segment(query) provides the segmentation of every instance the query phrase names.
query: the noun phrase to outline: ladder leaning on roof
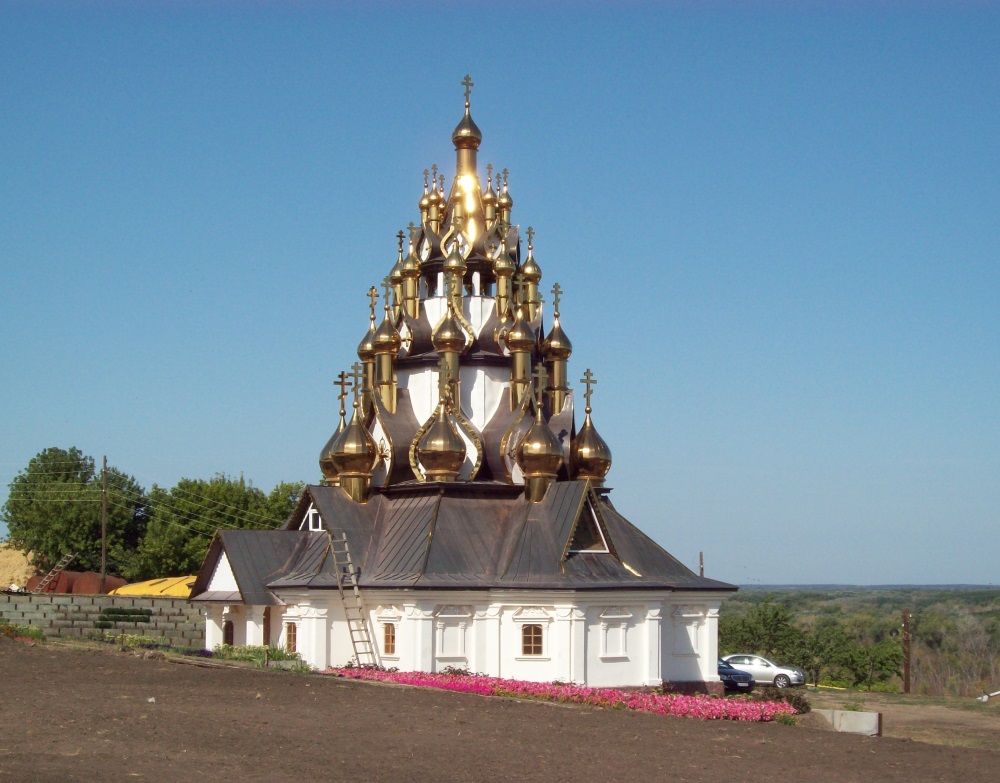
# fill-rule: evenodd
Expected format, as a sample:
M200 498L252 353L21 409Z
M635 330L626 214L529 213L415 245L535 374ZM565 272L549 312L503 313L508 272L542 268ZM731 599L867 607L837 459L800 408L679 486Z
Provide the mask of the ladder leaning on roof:
M364 606L358 583L359 572L352 561L346 535L342 532L338 537L330 530L330 550L337 575L337 584L341 600L343 604L351 642L357 664L361 666L381 666L378 653L373 641L367 613Z
M75 553L68 553L63 556L52 569L35 587L31 592L35 594L43 593L50 583L54 581L65 569L76 556Z

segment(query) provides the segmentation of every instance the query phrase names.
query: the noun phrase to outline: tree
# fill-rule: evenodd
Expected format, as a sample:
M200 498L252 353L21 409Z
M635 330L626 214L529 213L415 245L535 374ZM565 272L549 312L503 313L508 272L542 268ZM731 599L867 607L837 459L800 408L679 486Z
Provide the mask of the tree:
M101 521L102 477L96 470L94 459L73 446L68 450L52 447L38 453L9 485L10 493L0 515L8 528L10 544L20 549L34 552L37 564L50 569L64 554L76 553L73 569L99 570L101 562ZM107 552L129 553L134 552L144 532L144 491L134 478L110 466L107 471Z
M149 520L146 534L135 553L127 559L122 572L129 580L136 581L159 577L189 575L199 570L212 537L218 528L274 529L284 522L294 508L304 484L282 482L268 495L242 478L235 479L219 474L210 480L183 478L170 490L154 485L149 494Z
M723 617L720 622L720 649L730 652L752 652L772 658L783 660L800 648L803 633L795 624L793 611L783 604L775 603L769 598L761 603L750 606L743 616L731 617Z

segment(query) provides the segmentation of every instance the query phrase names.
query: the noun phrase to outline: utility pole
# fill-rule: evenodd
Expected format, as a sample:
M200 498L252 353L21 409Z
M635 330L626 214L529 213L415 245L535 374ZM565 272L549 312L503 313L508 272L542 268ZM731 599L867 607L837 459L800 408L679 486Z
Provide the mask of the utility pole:
M911 616L908 609L904 609L902 617L903 623L903 647L904 659L903 682L903 689L905 694L909 694L911 690L911 638L910 622Z
M106 534L107 512L107 458L104 454L102 465L102 500L101 541L101 578L100 589L102 594L105 594L106 563Z

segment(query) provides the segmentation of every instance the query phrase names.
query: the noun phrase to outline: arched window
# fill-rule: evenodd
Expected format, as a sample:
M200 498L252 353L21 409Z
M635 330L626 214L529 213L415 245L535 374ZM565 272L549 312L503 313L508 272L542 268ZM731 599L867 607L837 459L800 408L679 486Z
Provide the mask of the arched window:
M234 623L230 620L225 620L223 626L223 644L231 646L234 644Z
M295 653L297 644L297 627L295 623L289 622L285 624L285 651L291 653Z
M543 654L543 629L541 624L524 624L522 627L522 655L526 656Z

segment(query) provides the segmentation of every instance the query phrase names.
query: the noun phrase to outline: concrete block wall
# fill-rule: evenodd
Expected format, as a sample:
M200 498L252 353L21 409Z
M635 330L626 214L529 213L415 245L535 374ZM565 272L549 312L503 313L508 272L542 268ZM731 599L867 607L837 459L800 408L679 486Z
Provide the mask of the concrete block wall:
M102 631L109 636L117 636L122 632L162 639L163 643L178 647L203 647L205 639L205 622L200 609L192 605L185 599L123 596L60 594L22 594L0 593L0 618L14 625L31 625L40 629L48 636L77 637L101 636ZM120 617L110 618L101 614L105 609L148 610L150 616ZM101 621L110 622L110 628L102 628L98 625Z

